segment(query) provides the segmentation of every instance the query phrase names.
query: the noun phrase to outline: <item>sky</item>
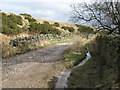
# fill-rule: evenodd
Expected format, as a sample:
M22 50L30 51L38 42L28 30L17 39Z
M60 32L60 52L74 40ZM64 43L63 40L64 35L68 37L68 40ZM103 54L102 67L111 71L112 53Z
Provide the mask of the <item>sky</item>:
M91 2L91 0L0 0L0 10L3 11L17 14L26 13L32 15L34 17L44 19L57 21L66 22L70 22L69 19L70 21L69 17L71 8L70 5L72 4L84 2Z

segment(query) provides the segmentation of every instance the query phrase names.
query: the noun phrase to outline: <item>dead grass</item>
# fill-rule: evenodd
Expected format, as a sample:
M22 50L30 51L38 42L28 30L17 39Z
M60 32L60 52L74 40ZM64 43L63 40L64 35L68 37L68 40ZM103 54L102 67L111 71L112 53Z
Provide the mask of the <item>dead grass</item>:
M87 39L87 37L79 36L75 36L73 40L75 43L72 45L71 46L69 49L73 51L74 49L74 51L79 49L80 47L85 45L85 44L89 43L95 39L96 35L90 35L90 37L89 35Z
M3 42L7 44L10 42L10 37L9 37L6 35L0 34L0 42Z
M5 43L2 43L2 58L8 58L20 53L20 49L17 47L12 47Z
M20 37L24 37L33 36L31 34L25 33L20 33L22 34L12 36L8 36L3 34L0 34L0 41L6 44L9 44L10 40L15 39Z

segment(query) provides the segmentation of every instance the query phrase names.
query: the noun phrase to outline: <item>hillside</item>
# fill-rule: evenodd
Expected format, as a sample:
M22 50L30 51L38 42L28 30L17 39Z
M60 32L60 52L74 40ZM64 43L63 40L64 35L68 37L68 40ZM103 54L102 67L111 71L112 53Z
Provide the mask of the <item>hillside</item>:
M60 28L64 26L67 27L74 27L72 28L77 29L76 25L71 23L58 22L54 21L41 19L35 18L28 14L21 14L19 15L11 13L4 12L0 12L2 14L2 18L3 24L2 22L3 26L3 32L5 28L6 29L4 26L10 25L10 22L12 22L11 26L12 25L16 25L17 27L17 28L28 29L30 26L31 25L34 23L37 24L35 23L40 24L47 24L52 26L50 27L58 28L58 32L59 30L63 33L70 33L68 32L70 31ZM4 33L9 35L10 34L11 34L11 33L8 34L9 33L5 33L4 31ZM13 34L17 34L18 33L12 33ZM8 28L11 29L12 27ZM12 28L16 29L15 28L15 27ZM20 32L18 32L19 35Z
M0 35L1 40L2 44L0 44L2 47L3 68L4 73L3 78L4 76L3 86L6 87L19 87L19 85L21 85L20 87L31 87L31 85L33 85L32 87L40 87L44 88L46 87L50 87L54 88L55 83L58 78L58 74L60 74L61 70L66 69L66 70L72 68L77 67L71 72L69 79L68 77L68 82L66 82L69 88L98 88L102 89L111 88L119 88L120 86L120 59L119 61L120 55L120 44L119 46L120 41L120 37L115 35L116 34L107 35L108 31L104 30L100 30L94 27L77 24L67 23L48 20L41 19L30 16L32 15L26 14L22 14L18 15L11 13L4 12L0 12L1 15L2 13L2 29ZM80 66L76 67L77 63L78 64L83 61L86 56L86 52L89 52L91 57L83 66ZM20 70L13 70L16 66ZM49 69L46 69L47 62L48 64ZM19 71L24 70L24 72L19 73ZM9 69L5 67L9 67L11 68L10 72ZM42 71L46 70L44 75ZM27 72L28 76L23 74ZM39 81L40 85L41 86L37 86ZM12 74L10 73L15 72L16 74ZM31 78L31 76L35 77L36 78ZM15 86L14 83L18 83ZM37 73L33 72L36 71ZM60 44L57 43L62 43ZM61 62L58 61L63 61ZM25 67L23 68L20 67ZM30 72L28 71L31 70ZM21 75L19 76L16 75Z
M2 53L3 53L2 57L5 58L13 56L19 54L24 53L28 51L42 47L46 45L47 45L60 42L68 41L73 40L73 37L77 34L85 35L92 34L96 33L97 29L96 31L95 28L87 26L77 24L69 23L60 22L48 20L41 19L30 16L32 15L26 14L22 14L18 15L13 13L4 12L0 11L0 13L2 16L2 29L0 35L0 36L2 39L0 41L3 42L2 49L3 50Z
M35 18L28 14L21 14L19 15L11 13L5 12L0 11L0 14L2 14L2 23L3 27L1 33L3 34L0 34L1 37L4 36L6 37L3 37L3 41L1 42L7 43L12 39L14 39L18 37L23 37L34 36L40 34L56 34L61 35L59 34L74 33L80 33L84 32L93 33L95 29L92 27L76 24L71 23L67 23L54 21L41 19ZM6 41L8 42L5 42Z

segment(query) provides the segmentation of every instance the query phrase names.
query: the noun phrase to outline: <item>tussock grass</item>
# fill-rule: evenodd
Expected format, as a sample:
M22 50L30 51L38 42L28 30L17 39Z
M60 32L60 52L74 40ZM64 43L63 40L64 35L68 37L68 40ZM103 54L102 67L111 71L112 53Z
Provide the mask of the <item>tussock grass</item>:
M10 41L10 37L6 36L8 35L0 34L0 41L6 43L7 45Z

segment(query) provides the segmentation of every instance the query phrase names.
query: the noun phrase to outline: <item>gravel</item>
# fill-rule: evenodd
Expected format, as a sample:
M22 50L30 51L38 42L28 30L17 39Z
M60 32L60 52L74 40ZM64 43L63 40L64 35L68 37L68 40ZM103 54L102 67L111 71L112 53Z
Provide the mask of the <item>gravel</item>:
M63 44L59 44L48 46L46 47L41 49L28 52L24 54L13 57L9 59L4 59L2 62L2 84L3 88L46 88L50 87L48 83L50 83L52 78L55 77L59 76L60 72L65 68L62 62L64 60L62 56L63 52L73 43L61 43Z

